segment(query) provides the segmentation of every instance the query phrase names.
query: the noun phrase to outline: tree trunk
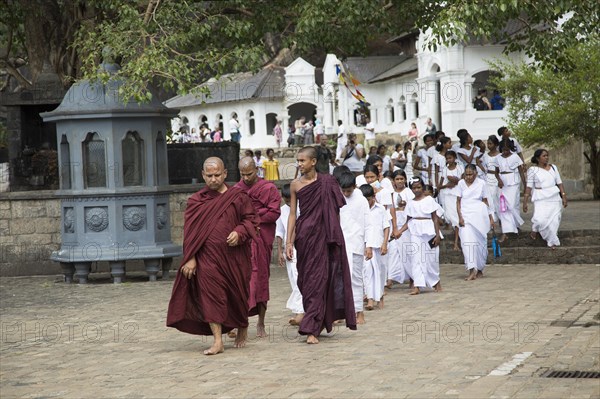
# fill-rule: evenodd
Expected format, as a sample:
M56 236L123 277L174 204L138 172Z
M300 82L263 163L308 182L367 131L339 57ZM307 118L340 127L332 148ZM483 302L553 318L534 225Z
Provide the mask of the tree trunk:
M594 137L593 137L588 140L588 144L590 147L590 152L589 156L584 152L585 157L586 157L590 164L590 169L593 185L593 198L596 200L600 199L600 152L597 145L596 141Z

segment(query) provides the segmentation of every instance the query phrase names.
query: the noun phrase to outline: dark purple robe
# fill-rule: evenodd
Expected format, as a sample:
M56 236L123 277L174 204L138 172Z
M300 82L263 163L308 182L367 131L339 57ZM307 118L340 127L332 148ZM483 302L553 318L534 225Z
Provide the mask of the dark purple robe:
M260 220L260 235L252 240L252 276L250 282L250 289L249 304L250 316L258 314L258 304L262 304L266 309L269 298L269 287L270 267L273 243L275 235L276 222L280 215L281 197L276 187L272 182L259 178L252 186L248 186L242 181L238 182L235 186L246 192L251 199Z
M188 280L179 269L173 288L167 316L167 326L192 334L205 335L212 335L209 323L220 323L224 333L236 328L248 326L248 308L249 286L251 273L250 246L251 239L257 235L258 219L250 198L240 188L230 187L222 194L205 187L189 198L185 214L183 249L184 254L181 266L194 256L197 262L196 274ZM231 248L226 242L227 236L234 230L239 234L239 244Z
M302 296L305 313L299 328L299 334L319 336L324 327L330 333L334 320L346 319L346 326L353 330L356 330L356 315L354 307L350 273L339 217L339 209L346 204L337 181L331 175L319 174L317 180L299 190L297 196L301 213L297 220L295 230L295 245L297 252L298 286Z

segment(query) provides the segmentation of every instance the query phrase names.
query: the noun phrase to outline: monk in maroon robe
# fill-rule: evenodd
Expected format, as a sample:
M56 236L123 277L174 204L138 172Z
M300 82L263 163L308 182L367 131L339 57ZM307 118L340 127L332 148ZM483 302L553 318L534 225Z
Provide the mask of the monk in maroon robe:
M310 344L319 343L318 337L323 329L331 331L335 320L346 319L346 327L356 330L356 320L350 275L344 240L339 219L339 209L346 203L337 181L332 176L317 173L315 169L317 155L314 147L303 147L297 155L298 166L302 176L291 183L291 192L290 215L288 221L288 234L286 245L286 257L292 260L294 244L297 252L298 286L302 296L305 313L299 327L299 333L308 336L306 342ZM296 222L297 207L296 198L301 212Z
M275 185L271 182L258 177L258 169L254 160L250 157L244 157L239 162L239 169L242 180L235 185L246 192L250 197L260 220L259 237L252 239L252 276L250 282L250 293L249 302L250 316L258 314L257 331L257 337L261 338L267 336L264 323L269 295L269 283L271 258L276 226L276 222L280 215L281 197Z
M257 236L258 218L249 196L237 187L229 187L224 183L227 173L221 159L212 157L205 161L202 174L207 186L191 196L188 202L185 215L182 265L176 277L168 310L167 326L192 334L214 335L214 344L203 354L212 355L223 352L222 333L238 328L238 332L234 346L239 348L245 346L247 338L249 285L252 269L250 260L251 254L251 239Z

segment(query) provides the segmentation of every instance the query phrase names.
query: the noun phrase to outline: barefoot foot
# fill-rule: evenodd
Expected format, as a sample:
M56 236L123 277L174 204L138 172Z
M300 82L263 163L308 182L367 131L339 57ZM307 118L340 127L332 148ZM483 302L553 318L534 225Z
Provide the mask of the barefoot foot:
M310 335L307 338L306 343L309 344L318 344L319 342L319 341L316 336Z
M245 328L240 328L238 329L238 333L234 343L234 347L237 348L242 348L246 346L247 338L247 327Z
M482 271L480 269L478 272L477 270L476 278L483 278L484 276Z
M441 282L438 282L434 287L436 292L440 292L442 291L442 287Z
M208 349L203 351L203 354L208 356L213 355L214 355L225 352L224 351L224 347L222 342L220 343L213 343L213 345Z
M420 293L420 291L418 287L414 287L410 293L408 294L411 295L419 295Z
M289 319L289 324L295 326L299 326L304 316L304 314L299 313L293 318Z
M477 277L476 278L476 274L473 270L466 279L465 277L465 281L471 281L476 279Z
M361 311L356 313L356 322L361 325L366 323L364 315L364 312Z
M393 285L393 281L389 279L386 281L385 288L391 289Z
M227 336L230 338L236 338L237 334L235 329L227 333Z
M502 243L506 241L508 238L506 234L503 234L498 241L498 242Z
M374 301L371 299L369 299L366 306L365 305L365 309L370 311L374 309Z
M257 337L259 338L263 338L268 337L268 333L266 332L265 325L263 324L257 324Z
M531 234L530 235L531 239L536 240L537 236L537 233L533 231L529 233Z

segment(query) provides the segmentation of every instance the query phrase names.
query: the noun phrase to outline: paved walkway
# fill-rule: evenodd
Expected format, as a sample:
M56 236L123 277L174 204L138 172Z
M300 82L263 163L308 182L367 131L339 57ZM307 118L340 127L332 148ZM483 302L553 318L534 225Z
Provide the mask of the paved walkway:
M90 285L66 285L57 277L0 278L1 343L0 352L0 398L21 397L116 398L216 397L333 398L404 398L481 398L485 397L552 398L600 398L599 379L553 379L539 377L545 370L600 370L600 306L600 265L525 265L493 266L487 269L485 279L465 283L463 266L442 264L443 292L408 297L406 287L395 287L386 297L386 309L368 312L366 325L353 332L341 328L317 345L306 345L286 322L290 314L284 307L290 290L284 269L273 269L267 322L270 338L257 340L252 320L249 346L236 350L228 338L225 353L211 358L200 355L211 340L189 335L165 327L165 314L172 286L172 281L145 282L144 275L129 276L128 283L112 285L107 275L95 275Z

